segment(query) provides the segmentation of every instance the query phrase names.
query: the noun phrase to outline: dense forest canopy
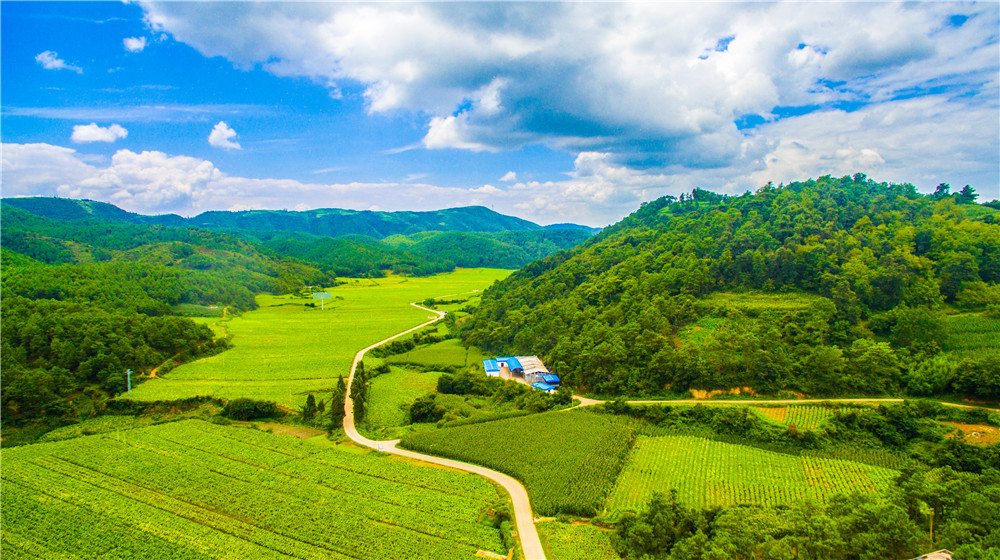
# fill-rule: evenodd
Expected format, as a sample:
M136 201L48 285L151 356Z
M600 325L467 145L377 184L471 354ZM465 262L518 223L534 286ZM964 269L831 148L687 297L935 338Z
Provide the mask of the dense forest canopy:
M952 196L945 187L929 197L920 195L912 185L877 183L860 174L851 177L827 178L767 187L732 198L697 189L688 196L658 198L582 245L528 265L484 293L482 303L463 333L464 341L496 352L537 354L574 386L603 394L666 394L747 386L759 392L801 391L812 394L934 394L951 391L983 398L1000 399L1000 356L995 352L1000 312L1000 211L974 202L976 195L971 186ZM976 336L951 336L962 329L994 338L976 347Z

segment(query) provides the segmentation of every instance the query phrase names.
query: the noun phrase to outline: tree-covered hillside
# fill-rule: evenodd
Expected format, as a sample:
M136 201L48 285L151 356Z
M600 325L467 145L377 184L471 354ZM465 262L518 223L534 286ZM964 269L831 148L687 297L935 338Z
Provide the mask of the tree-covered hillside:
M538 229L532 230L489 233L443 232L438 231L417 233L406 236L394 236L384 239L385 244L430 258L445 259L462 268L476 268L481 267L515 269L561 250L572 248L591 237L591 233L581 229Z
M566 380L579 388L605 394L665 394L748 386L759 392L800 391L813 394L932 394L952 392L993 399L1000 398L1000 212L977 204L971 187L951 197L945 188L930 196L921 196L912 185L876 183L860 175L841 178L826 177L782 186L769 185L743 196L727 197L699 189L677 200L667 196L644 205L630 216L575 249L558 253L525 267L484 293L482 303L463 335L465 341L500 353L537 353Z

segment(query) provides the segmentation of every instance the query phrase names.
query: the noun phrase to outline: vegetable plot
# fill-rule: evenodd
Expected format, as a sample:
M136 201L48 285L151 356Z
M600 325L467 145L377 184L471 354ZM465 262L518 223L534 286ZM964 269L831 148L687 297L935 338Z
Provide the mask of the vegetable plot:
M808 499L822 503L830 495L855 491L882 492L899 472L892 470L850 461L809 456L787 455L745 446L718 442L703 438L688 436L639 437L608 503L608 511L640 510L648 501L653 492L676 490L681 501L695 507L754 505L770 507L795 503Z
M360 454L243 428L218 426L194 420L66 441L7 449L2 451L4 499L1 554L6 558L36 557L51 558L314 558L318 559L393 558L472 558L479 549L505 553L499 531L490 524L486 514L502 502L495 488L485 479L469 474L425 467L371 453Z

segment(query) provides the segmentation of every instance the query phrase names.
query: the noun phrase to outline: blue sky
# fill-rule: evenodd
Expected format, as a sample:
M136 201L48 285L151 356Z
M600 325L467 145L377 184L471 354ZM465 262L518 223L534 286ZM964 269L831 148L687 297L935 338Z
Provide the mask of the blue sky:
M998 3L701 3L630 4L482 3L218 3L4 2L0 4L0 90L4 196L47 195L104 200L136 212L193 215L206 210L335 207L390 210L425 210L478 203L541 223L575 222L601 226L618 220L644 201L698 187L735 194L768 183L863 172L877 180L909 182L928 193L940 182L975 186L983 200L1000 197L1000 51Z

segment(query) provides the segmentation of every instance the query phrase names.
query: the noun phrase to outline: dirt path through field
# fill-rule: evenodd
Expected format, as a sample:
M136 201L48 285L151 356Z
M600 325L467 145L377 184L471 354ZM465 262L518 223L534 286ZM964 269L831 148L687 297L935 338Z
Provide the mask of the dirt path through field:
M437 315L417 326L392 336L365 348L357 353L352 365L348 381L348 395L345 402L345 413L344 426L345 432L350 439L359 444L379 451L419 460L481 475L498 483L508 492L512 500L517 531L526 560L547 560L534 524L533 515L527 491L519 481L507 475L472 464L432 456L397 448L398 440L376 441L366 438L357 432L354 421L353 401L350 397L350 389L357 365L363 358L366 352L390 341L437 322L444 317L446 313L426 308L415 303L410 305Z

